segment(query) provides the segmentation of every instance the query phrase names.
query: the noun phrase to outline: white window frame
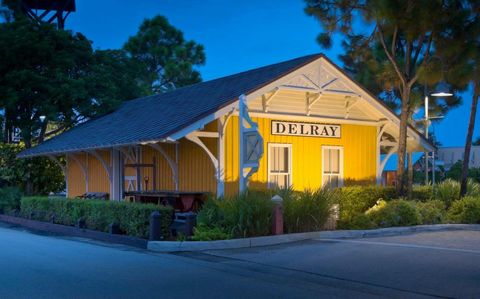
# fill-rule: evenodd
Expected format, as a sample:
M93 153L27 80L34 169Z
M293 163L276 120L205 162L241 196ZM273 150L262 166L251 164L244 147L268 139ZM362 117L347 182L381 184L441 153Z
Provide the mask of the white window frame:
M322 166L321 173L322 187L325 186L324 177L325 175L336 176L338 175L336 174L326 174L324 173L325 157L325 150L328 149L334 149L339 150L339 155L340 159L339 168L340 166L338 177L339 175L339 186L337 187L343 187L344 185L344 150L343 146L322 146Z
M271 149L275 147L279 147L288 148L288 157L289 161L288 166L288 172L286 175L290 176L288 181L289 185L290 188L293 184L293 180L292 161L292 144L284 143L268 143L268 149L267 166L268 170L267 172L267 176L268 188L271 188L276 187L270 180L270 176L273 175L280 175L277 173L272 173L271 166L271 159Z

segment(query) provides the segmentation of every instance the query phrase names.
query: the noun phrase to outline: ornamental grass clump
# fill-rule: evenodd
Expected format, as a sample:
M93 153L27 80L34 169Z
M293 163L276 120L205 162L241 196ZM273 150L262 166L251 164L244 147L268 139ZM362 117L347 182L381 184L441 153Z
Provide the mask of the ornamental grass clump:
M296 192L286 193L283 194L284 221L285 232L292 233L313 231L317 231L321 230L331 214L332 206L333 203L338 202L338 192L327 188L323 188L315 191Z
M241 194L223 199L208 199L200 211L197 218L197 225L192 239L205 241L210 240L234 238L240 238L269 235L271 233L273 204L269 192L263 192L251 190L247 190Z
M460 198L460 183L452 179L447 179L442 182L436 185L435 192L435 199L438 199L444 202L447 208L451 206L452 202ZM480 184L471 179L468 179L467 184L467 191L466 196L480 197Z
M473 197L469 196L453 202L447 213L447 218L448 222L457 223L476 224L480 224L480 197Z

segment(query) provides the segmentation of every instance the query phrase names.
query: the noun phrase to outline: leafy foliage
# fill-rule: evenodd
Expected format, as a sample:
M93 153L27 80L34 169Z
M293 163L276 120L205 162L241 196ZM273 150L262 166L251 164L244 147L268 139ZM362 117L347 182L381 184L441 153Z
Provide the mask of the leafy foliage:
M384 201L379 201L375 206L368 210L365 214L379 227L384 227L405 226L416 225L421 223L421 218L419 213L416 208L414 203L409 201L401 200L394 200L387 203Z
M0 107L5 108L6 122L5 129L20 128L26 147L30 147L34 141L43 141L48 124L54 124L57 128L51 131L55 134L71 127L82 121L111 111L127 98L137 97L142 94L135 79L136 68L123 51L93 51L90 41L82 34L57 29L51 24L39 23L23 18L14 21L0 24L0 55L2 59L0 66ZM40 116L46 116L43 121Z
M449 179L451 179L459 181L461 178L463 161L459 160L451 166L449 170L445 173L445 177ZM480 168L469 168L468 171L468 178L472 179L478 183L480 183Z
M15 155L23 149L23 145L8 144L0 143L0 186L18 186L25 194L36 194L45 195L51 192L56 192L64 190L65 186L64 178L61 170L59 166L47 158L43 157L24 159L17 159ZM31 181L31 185L26 183Z
M193 241L206 241L223 240L230 239L231 235L223 229L219 227L213 226L215 227L211 227L204 225L200 225L194 228L194 235L192 238Z
M197 221L199 229L195 234L194 238L200 240L200 234L210 229L223 232L229 236L241 238L266 235L270 234L272 222L272 214L273 204L267 194L268 193L248 190L238 195L224 199L216 199L210 198L204 205L198 215Z
M449 208L453 201L459 199L460 195L460 183L457 181L451 179L447 179L437 185L435 191L435 198L440 200L444 202ZM477 183L470 179L467 182L467 196L480 196L480 184Z
M323 188L315 191L295 192L289 196L283 197L284 219L284 225L286 233L292 233L314 231L318 231L322 229L325 223L331 214L332 204L338 201L337 199L338 193L333 190L327 188Z
M431 200L424 202L416 202L415 205L420 215L422 225L423 224L440 224L444 222L445 218L446 211L446 207L445 203L439 200Z
M152 212L157 211L161 214L162 223L161 223L164 236L168 236L169 232L168 226L171 224L173 211L170 207L166 207L149 204L140 204L124 202L107 201L76 199L53 198L41 197L25 197L21 199L21 215L28 218L32 216L33 219L43 221L50 221L50 216L55 215L55 223L66 225L74 225L81 217L85 220L87 228L107 232L109 224L114 223L119 224L120 230L129 235L144 238L148 238L149 228L149 217Z
M21 193L19 189L15 187L5 187L0 189L0 213L7 213L13 210L21 208L20 207L20 205Z
M393 187L370 186L351 186L339 189L338 202L339 203L340 215L339 227L344 228L348 228L353 219L375 205L379 199L389 200L395 198L395 191Z
M201 77L199 73L194 67L205 63L205 57L203 46L198 44L193 41L186 41L182 32L171 25L165 17L161 16L157 16L151 19L146 19L141 25L136 35L129 38L124 48L133 59L141 66L140 79L145 89L152 93L161 93L176 88L196 83L201 81Z
M347 41L343 43L347 53L341 57L349 70L363 83L388 103L397 104L400 116L400 124L398 142L397 193L403 196L405 183L404 170L407 141L407 128L416 110L421 104L424 85L435 86L445 78L458 89L464 89L472 76L466 64L466 52L477 52L479 27L478 8L478 1L423 1L407 0L339 1L317 0L305 0L306 4L305 12L318 20L322 29L318 40L324 48L332 45L331 39L333 34L341 34ZM444 112L459 103L459 98L440 98L432 104L434 109Z
M448 220L455 223L480 224L480 197L472 197L468 196L453 202L452 205L448 211L447 216Z

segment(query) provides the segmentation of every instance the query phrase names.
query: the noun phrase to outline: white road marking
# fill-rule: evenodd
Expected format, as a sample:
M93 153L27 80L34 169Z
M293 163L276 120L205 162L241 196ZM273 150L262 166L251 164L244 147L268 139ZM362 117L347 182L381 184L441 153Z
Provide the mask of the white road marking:
M412 248L425 249L438 250L456 252L479 254L480 254L480 250L474 250L454 248L450 248L434 246L422 245L409 244L397 243L379 242L371 241L366 241L339 239L319 238L313 240L322 241L342 242L345 243L354 243L371 245L388 246L397 247Z

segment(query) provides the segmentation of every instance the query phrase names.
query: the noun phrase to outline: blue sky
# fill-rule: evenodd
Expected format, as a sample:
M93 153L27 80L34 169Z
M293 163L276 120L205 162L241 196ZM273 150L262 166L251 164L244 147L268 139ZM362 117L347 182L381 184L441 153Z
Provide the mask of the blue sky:
M304 4L302 0L267 0L259 1L249 0L239 1L217 0L191 1L175 0L76 0L77 11L70 16L66 24L67 28L84 33L92 42L96 49L120 48L129 37L137 32L139 26L144 19L160 14L168 18L171 24L183 31L186 37L204 45L207 59L206 64L199 68L204 81L308 54L322 52L341 66L338 56L342 52L340 39L336 39L332 48L328 50L321 49L315 40L320 28L315 20L309 17L303 12ZM441 143L445 146L464 145L471 101L470 93L466 93L463 105L452 111L439 123L432 127ZM480 136L480 124L477 113L477 124L474 137Z

